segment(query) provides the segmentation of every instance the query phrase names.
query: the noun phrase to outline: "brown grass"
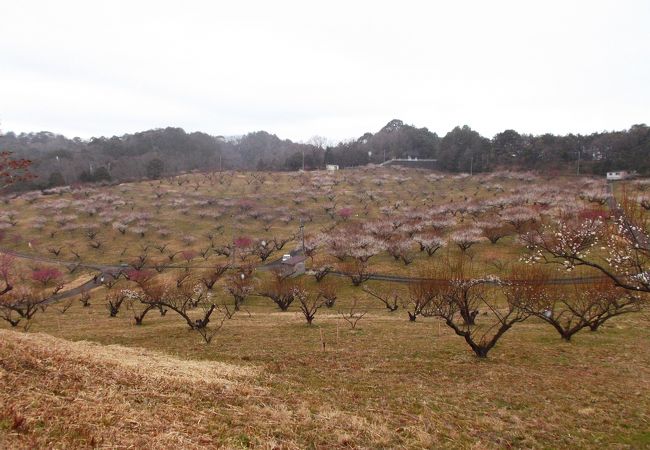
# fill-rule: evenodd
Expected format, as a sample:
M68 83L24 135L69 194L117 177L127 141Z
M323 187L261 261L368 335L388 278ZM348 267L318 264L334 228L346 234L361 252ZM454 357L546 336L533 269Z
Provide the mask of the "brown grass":
M253 439L264 447L303 448L302 443L270 434L274 428L317 427L324 431L330 429L341 443L372 432L375 428L364 419L328 407L314 414L304 406L294 410L267 395L266 391L248 380L259 372L253 368L213 362L183 360L147 350L114 345L103 346L86 342L71 342L39 333L30 335L0 330L0 379L2 407L0 411L0 445L4 448L54 448L87 447L120 448L170 448L241 447Z
M644 327L648 313L617 319L598 332L582 332L568 345L546 326L533 320L514 328L483 363L473 357L462 341L433 319L408 323L403 310L393 314L373 309L353 332L328 310L321 310L310 328L292 307L293 312L278 313L262 299L247 304L253 315L241 314L228 321L211 346L204 345L177 318L153 316L141 327L128 326L129 318L110 319L98 303L87 309L75 304L66 315L47 311L33 328L76 339L82 338L104 343L72 342L42 334L0 331L0 447L22 448L35 447L75 448L88 446L152 448L239 447L274 448L522 448L647 448L650 417L650 339ZM13 429L14 413L25 418L25 424ZM321 350L321 332L327 349ZM86 313L87 321L77 320Z

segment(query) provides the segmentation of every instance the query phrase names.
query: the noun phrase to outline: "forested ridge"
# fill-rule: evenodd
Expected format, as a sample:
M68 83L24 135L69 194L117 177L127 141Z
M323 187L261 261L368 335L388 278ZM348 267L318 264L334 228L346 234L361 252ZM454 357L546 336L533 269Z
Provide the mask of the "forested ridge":
M299 143L262 131L253 132L236 138L226 138L199 132L188 133L180 128L155 129L121 136L92 138L88 140L69 138L49 132L21 133L6 132L0 136L0 150L13 152L14 156L33 160L32 170L36 176L33 180L15 185L17 189L45 188L80 182L107 181L125 181L146 178L154 178L194 170L298 170L304 165L306 169L322 168L326 164L337 164L343 168L407 157L437 159L439 170L454 172L481 172L507 169L532 170L544 173L565 173L602 174L610 170L635 170L644 175L650 174L650 128L644 124L634 125L626 130L594 133L588 135L570 134L561 136L551 134L535 135L521 134L514 130L506 130L489 139L467 126L457 127L443 136L393 119L377 132L365 134L358 138L331 145L325 138L315 137L304 143Z

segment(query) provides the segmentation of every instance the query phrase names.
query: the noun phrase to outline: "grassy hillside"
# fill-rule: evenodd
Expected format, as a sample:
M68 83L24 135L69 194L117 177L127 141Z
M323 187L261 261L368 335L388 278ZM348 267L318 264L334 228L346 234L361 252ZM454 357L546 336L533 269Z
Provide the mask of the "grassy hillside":
M107 300L122 289L140 290L134 279L91 291L88 307L75 297L56 303L15 327L0 323L0 448L133 448L508 448L650 448L650 336L647 331L648 310L613 318L593 333L587 328L565 343L549 324L533 317L515 325L497 344L486 361L475 357L465 342L438 318L420 316L412 323L408 318L413 293L406 284L369 281L356 288L347 277L328 276L319 284L309 275L297 278L307 290L316 290L326 282L338 293L334 307L320 307L311 326L306 324L297 300L282 312L268 298L258 295L271 273L257 269L252 274L254 289L231 319L220 314L234 302L227 290L227 272L207 294L220 307L209 326L217 333L209 345L173 311L153 309L138 327L132 317L143 304L125 302L114 317L108 317ZM49 195L28 194L5 202L2 214L3 248L52 259L48 262L17 258L10 279L40 294L53 289L55 283L38 284L33 275L38 268L59 267L65 292L100 272L74 265L95 263L135 265L141 256L148 271L171 286L188 274L188 283L198 283L200 275L223 263L262 264L254 249L258 242L292 238L283 247L272 252L269 261L301 245L300 218L305 226L306 241L319 243L307 266L343 268L358 256L335 257L337 241L358 249L357 239L390 234L367 264L370 272L411 276L435 273L448 261L461 255L472 264L466 275L508 277L526 251L520 237L540 224L562 214L599 214L606 210L603 181L585 178L545 179L529 174L498 174L470 177L373 168L333 173L277 174L249 173L192 174L162 181L62 191ZM453 234L488 222L503 225L506 234L493 245L484 236L463 253ZM420 251L414 237L434 231L444 244L432 257ZM400 299L393 313L363 289L395 291ZM400 241L413 260L408 264L390 255L387 245ZM238 247L233 257L220 252L246 236L256 244ZM353 330L343 317L352 307L364 315ZM477 327L486 327L495 314L482 306ZM634 195L644 195L645 183L627 186ZM162 262L178 266L158 273L153 267ZM585 268L570 272L570 277L596 274ZM201 317L201 307L189 311L193 319ZM567 277L565 270L553 270L553 277ZM499 293L497 313L506 306Z

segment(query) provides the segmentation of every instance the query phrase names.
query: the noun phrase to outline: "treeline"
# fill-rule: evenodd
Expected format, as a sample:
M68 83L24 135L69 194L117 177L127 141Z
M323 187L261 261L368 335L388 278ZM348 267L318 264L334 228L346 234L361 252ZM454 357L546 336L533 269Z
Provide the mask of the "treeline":
M417 128L395 119L375 134L367 133L355 141L340 144L326 151L325 158L328 163L346 166L382 162L389 159L410 157L436 159L441 170L455 172L481 172L505 169L532 170L547 173L577 173L602 174L611 170L635 170L642 174L650 175L650 128L645 125L634 125L628 130L580 135L572 134L561 136L551 134L535 135L520 134L513 130L505 130L489 140L467 126L455 128L442 137L424 128Z
M120 136L93 138L89 140L73 139L47 132L17 134L10 132L0 136L0 149L13 152L16 157L32 159L33 171L37 177L28 184L18 184L21 189L45 188L78 182L124 181L165 176L193 170L290 170L322 168L326 163L347 167L383 162L395 158L418 158L437 159L440 170L456 172L480 172L505 169L532 170L547 173L579 173L602 174L610 170L635 170L644 175L650 175L650 128L645 125L634 125L628 130L580 135L527 135L508 129L489 140L467 126L457 127L441 137L425 128L419 128L393 120L376 133L366 133L360 138L328 146L324 138L314 138L308 143L298 143L261 131L230 139L199 132L187 133L179 128L158 129Z

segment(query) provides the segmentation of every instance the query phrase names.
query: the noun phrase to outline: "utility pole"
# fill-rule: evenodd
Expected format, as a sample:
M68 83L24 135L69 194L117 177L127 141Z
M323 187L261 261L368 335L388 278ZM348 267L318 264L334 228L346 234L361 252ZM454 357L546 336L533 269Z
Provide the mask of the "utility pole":
M302 153L302 170L304 173L305 167L305 153L304 148L303 146Z
M578 176L580 175L580 171L581 153L581 148L578 148L578 152L577 167L577 174Z
M304 230L304 223L302 217L300 219L300 227L302 246L302 252L304 256L305 249Z
M234 269L236 263L235 258L236 247L235 242L235 230L234 215L235 214L231 215L232 239L232 266Z

